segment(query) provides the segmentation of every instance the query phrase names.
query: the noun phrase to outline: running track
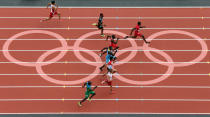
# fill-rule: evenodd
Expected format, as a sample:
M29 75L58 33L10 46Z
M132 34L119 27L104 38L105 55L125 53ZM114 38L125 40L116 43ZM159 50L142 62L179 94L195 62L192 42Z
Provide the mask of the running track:
M48 10L41 8L0 8L0 32L0 44L1 48L0 55L0 90L1 94L0 99L0 113L186 113L210 113L210 78L209 74L210 66L209 62L210 57L208 48L210 47L210 38L209 31L210 19L209 8L109 8L63 8L58 10L62 13L62 19L59 23L56 19L48 22L39 22L40 18L48 16ZM84 35L88 33L99 33L91 24L96 22L99 13L103 12L105 16L104 21L107 26L107 32L114 31L118 36L119 32L124 33L120 36L130 33L130 28L135 26L140 16L142 23L147 27L141 31L147 37L151 37L151 35L162 33L167 33L154 38L151 43L150 47L144 46L145 53L153 50L152 55L158 59L149 60L142 50L143 41L137 40L119 40L120 51L118 54L119 61L115 67L119 72L119 74L114 82L116 93L110 95L108 87L99 85L102 77L97 67L101 65L101 60L97 55L99 50L110 43L104 40L98 34L94 34L84 39ZM84 95L84 89L80 88L81 84L85 80L80 80L85 77L92 78L93 83L100 86L96 91L97 94L91 103L85 102L83 107L78 107L77 103ZM9 38L24 31L29 33L18 37L13 42ZM15 58L23 62L12 63L8 58L8 52ZM165 80L155 83L142 81L152 81L159 77L165 77ZM55 37L47 35L54 32L60 35L60 43ZM45 80L46 76L50 76L59 81L52 81ZM134 81L141 81L126 83L122 76ZM199 36L195 39L188 35L182 34L181 33L185 33ZM199 56L202 53L200 60L189 62ZM56 63L53 58L58 56L62 57ZM136 55L128 61L124 60L131 55ZM10 41L9 50L5 50L6 46ZM38 73L42 67L45 74ZM48 54L50 57L41 58L39 57ZM82 43L76 47L74 43ZM83 63L80 59L86 59ZM80 57L78 52L82 53ZM81 82L72 82L78 80ZM66 45L71 46L69 49ZM40 34L45 32L48 34ZM67 49L70 51L62 51ZM63 52L55 52L59 50ZM95 74L91 73L95 70ZM72 50L73 45L75 50ZM62 46L64 48L57 48Z

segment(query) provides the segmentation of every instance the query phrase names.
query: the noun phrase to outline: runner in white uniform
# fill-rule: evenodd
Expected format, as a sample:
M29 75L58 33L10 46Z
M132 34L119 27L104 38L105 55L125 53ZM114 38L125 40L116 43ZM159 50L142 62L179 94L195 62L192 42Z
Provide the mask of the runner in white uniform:
M57 12L58 7L56 3L54 2L56 1L51 1L51 3L48 3L47 8L50 7L51 11L50 9L50 14L48 18L40 20L42 21L40 22L45 21L52 19L53 16L54 18L54 15L58 15L59 17L59 21L60 19L60 14L61 13Z
M110 93L113 93L112 90L113 92L112 87L113 74L116 72L117 72L114 68L113 70L112 63L113 65L113 60L111 59L107 65L107 73L104 74L104 76L107 76L105 80L101 82L103 83L101 84L107 83L110 87Z

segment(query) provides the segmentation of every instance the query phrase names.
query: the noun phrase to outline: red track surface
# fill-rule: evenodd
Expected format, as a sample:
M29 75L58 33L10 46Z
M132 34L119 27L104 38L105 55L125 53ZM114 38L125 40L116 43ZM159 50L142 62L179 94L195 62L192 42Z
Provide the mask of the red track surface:
M84 89L80 88L61 88L0 88L1 95L0 99L64 99L56 101L0 101L0 113L42 113L55 112L53 113L68 112L76 113L85 112L85 113L92 112L102 112L137 113L210 113L210 101L151 101L140 101L130 100L126 101L106 100L85 102L83 107L77 107L77 101L69 101L65 99L80 99L84 97ZM209 9L189 8L110 8L98 9L92 8L86 9L82 8L63 8L58 10L62 13L62 17L97 17L100 12L104 13L106 17L194 17L210 17ZM115 88L116 94L109 95L109 88L99 88L96 91L95 99L210 99L210 92L209 88L157 88L153 87L135 88L131 87L121 88ZM48 22L40 23L38 19L0 19L0 28L86 28L95 28L89 25L97 21L95 19L63 19L59 23L54 19ZM207 28L210 24L209 19L204 19L142 19L142 23L149 28ZM210 82L208 75L173 75L163 81L149 86L209 86ZM56 86L58 85L45 80L38 75L25 76L23 75L6 76L0 75L0 86ZM49 74L82 73L91 74L96 67L81 63L67 64L54 63L43 67L45 72ZM116 67L120 74L135 74L139 73L150 74L164 74L168 67L157 64L137 64L127 63ZM163 50L199 50L202 48L197 41L178 41L152 40L151 47ZM0 13L0 17L44 17L48 16L48 10L40 8L1 8ZM10 47L11 50L50 50L61 46L58 41L50 41L14 41ZM11 64L1 63L1 67L0 74L37 74L35 67L25 67L15 64ZM173 74L209 74L210 65L206 63L198 63L190 66L175 68ZM133 19L105 19L104 21L108 28L130 28L134 26L138 20ZM166 53L172 57L175 62L187 62L198 56L200 52L181 51L175 52L167 51ZM9 52L16 58L23 61L35 62L39 56L43 54L43 51L37 52ZM54 29L49 31L57 33L61 35L65 38L77 38L86 33L94 31L85 29L77 30L62 30ZM98 50L108 45L108 42L99 40L95 41L85 40L80 46L92 50ZM26 30L1 30L0 39L7 39L16 34ZM168 34L157 37L160 39L192 39L189 36L177 34ZM55 38L42 34L30 34L18 37L24 39L50 39ZM187 29L186 31L193 33L202 38L210 39L209 30L197 30ZM139 52L131 61L139 61L152 62L142 52ZM79 61L72 52L68 52L60 61ZM57 79L64 80L76 80L85 76L68 76L62 75L60 76L51 76ZM143 81L153 79L157 76L124 76L130 79L137 80L141 79ZM142 33L147 37L155 33L164 30L142 30ZM132 46L125 40L119 42L120 50ZM131 84L125 83L119 80L115 80L113 85L122 86L134 86ZM0 55L1 62L7 62L7 60L1 50ZM99 85L101 75L93 79L94 84ZM209 51L207 55L201 62L208 62L210 57ZM128 56L129 52L117 57L121 60ZM97 39L101 38L98 34L87 38ZM88 55L83 53L84 56L94 62L94 59ZM75 41L69 39L68 45L72 46ZM130 30L119 30L118 31L128 34ZM0 48L5 42L5 40L0 40ZM142 46L143 41L137 41L138 46ZM210 41L205 41L208 47L210 47ZM154 54L157 58L161 59L160 55ZM55 54L50 57L54 58Z

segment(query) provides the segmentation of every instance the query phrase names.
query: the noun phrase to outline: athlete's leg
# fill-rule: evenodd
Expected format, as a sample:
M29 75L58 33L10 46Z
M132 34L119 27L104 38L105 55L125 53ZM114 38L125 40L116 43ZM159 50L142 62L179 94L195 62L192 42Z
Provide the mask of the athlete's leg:
M143 36L145 35L141 35L142 38L146 44L150 44L150 42L146 41L145 37Z
M104 51L100 53L99 56L102 57L102 55L106 53L106 51Z
M107 65L105 64L104 64L99 68L102 72L103 70L103 68Z
M112 94L113 89L112 91L112 83L110 86L110 91Z
M85 98L79 102L78 103L79 106L82 106L82 103L86 101L88 98L91 92L90 91L86 91L85 94Z
M81 104L89 98L87 98L85 97L84 99L80 101L80 105Z
M104 30L103 26L102 25L101 32L101 36L104 37L105 36L103 32Z
M131 38L136 38L138 36L135 35L133 36L128 36L124 37L124 39Z
M61 14L59 13L57 13L60 21L61 18Z
M42 21L40 22L51 20L52 18L52 16L47 17L49 18L39 20Z
M97 94L95 92L93 93L92 94L89 98L89 99L93 99L91 98Z

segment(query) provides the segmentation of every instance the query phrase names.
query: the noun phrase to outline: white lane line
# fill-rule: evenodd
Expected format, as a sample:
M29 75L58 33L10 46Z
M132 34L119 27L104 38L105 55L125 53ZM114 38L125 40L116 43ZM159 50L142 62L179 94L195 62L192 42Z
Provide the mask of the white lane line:
M66 28L0 28L0 30L45 30L43 29L48 30L97 30L97 28L72 28L68 27ZM210 28L200 27L202 28L143 28L140 30L209 30ZM130 30L133 28L120 28L116 27L118 28L105 28L108 30Z
M140 17L117 17L117 19L176 19L174 20L181 19L203 19L201 20L206 19L210 19L210 17L144 17L138 16ZM35 19L46 18L48 17L0 17L0 19ZM98 19L98 17L74 17L68 16L70 17L61 17L61 19L66 19L70 20L75 19ZM104 19L116 19L116 17L104 17ZM58 19L56 16L55 19Z
M184 102L210 102L210 99L122 99L115 98L111 99L91 99L94 101L174 101L172 102L176 101L181 102L179 101ZM68 101L78 101L82 99L68 99L62 98L64 99L0 99L0 101L4 102L5 101L65 101L63 100Z
M180 89L178 88L182 89L184 88L187 89L210 89L210 86L112 86L115 88L175 88ZM81 88L81 86L71 86L65 85L67 86L0 86L0 88ZM100 88L111 88L108 86L97 86ZM94 87L93 85L92 87Z
M125 6L126 7L116 6L109 6L111 7L103 6L98 7L94 6L61 6L58 8L82 8L86 9L87 8L91 9L98 8L118 8L122 9L127 8L132 9L141 8L145 9L146 8L156 8L154 9L159 8L157 9L161 8L160 9L172 8L172 9L174 8L183 9L181 8L192 9L190 8L195 9L206 8L210 8L209 6L140 6L136 7L136 6L131 7ZM25 8L29 9L38 8L47 8L44 6L0 6L0 8L12 8L10 9L19 8Z
M89 75L93 76L100 75L105 75L103 74L85 74L81 73L75 74L71 73L73 74L64 73L62 74L0 74L0 76L29 76L44 75L59 76L67 75L70 76L84 76ZM141 73L137 74L116 74L118 73L114 74L115 75L130 76L153 76L162 75L166 75L181 76L209 76L210 74L145 74Z
M209 41L210 39L153 39L153 41L175 41L173 40L179 41L183 41L181 40L186 41L190 41L194 40L192 41L200 40L204 40ZM49 41L47 40L52 41L58 41L58 39L15 39L15 41L32 41L30 40L37 41ZM74 41L78 40L91 41L105 41L105 39L59 39L59 40ZM125 41L129 41L126 39L120 39L118 40ZM4 38L0 39L0 41L8 40L10 39L2 39ZM134 40L138 40L136 41L142 40L144 39L131 39ZM149 37L148 40L150 40Z
M98 52L101 50L0 50L0 52L3 51L19 52L32 52L47 51L84 51L82 52L91 51ZM173 52L177 52L175 51L180 52L194 52L198 51L196 52L205 51L210 51L210 50L117 50L120 51L130 52L133 51L141 51L139 52L148 51L162 51Z
M20 115L20 114L25 115L31 115L29 114L38 115L56 115L54 114L60 115L75 114L91 114L95 115L98 114L96 115L100 114L98 115L103 114L115 114L113 115L117 114L124 115L124 114L132 115L136 114L135 115L141 114L139 115L150 115L148 114L157 116L160 115L175 115L173 114L178 115L210 115L210 113L196 113L192 112L180 113L176 112L178 113L152 113L154 112L149 113L141 112L137 113L136 111L135 113L133 112L128 113L130 112L41 112L43 113L37 112L38 113L34 112L29 113L31 112L28 113L0 113L2 115L8 114L9 115L15 115L13 114L17 115L15 114Z
M65 61L61 62L63 61L59 62L2 62L4 61L0 62L0 64L6 64L21 63L37 63L35 64L49 63L64 64L83 64L94 63L98 64L99 63L105 63L103 62L88 62L74 61ZM193 63L206 64L210 64L210 61L204 62L150 62L138 61L122 62L124 61L120 62L116 62L116 64L122 63L133 64L150 64L165 63L174 63L178 64L183 63Z

